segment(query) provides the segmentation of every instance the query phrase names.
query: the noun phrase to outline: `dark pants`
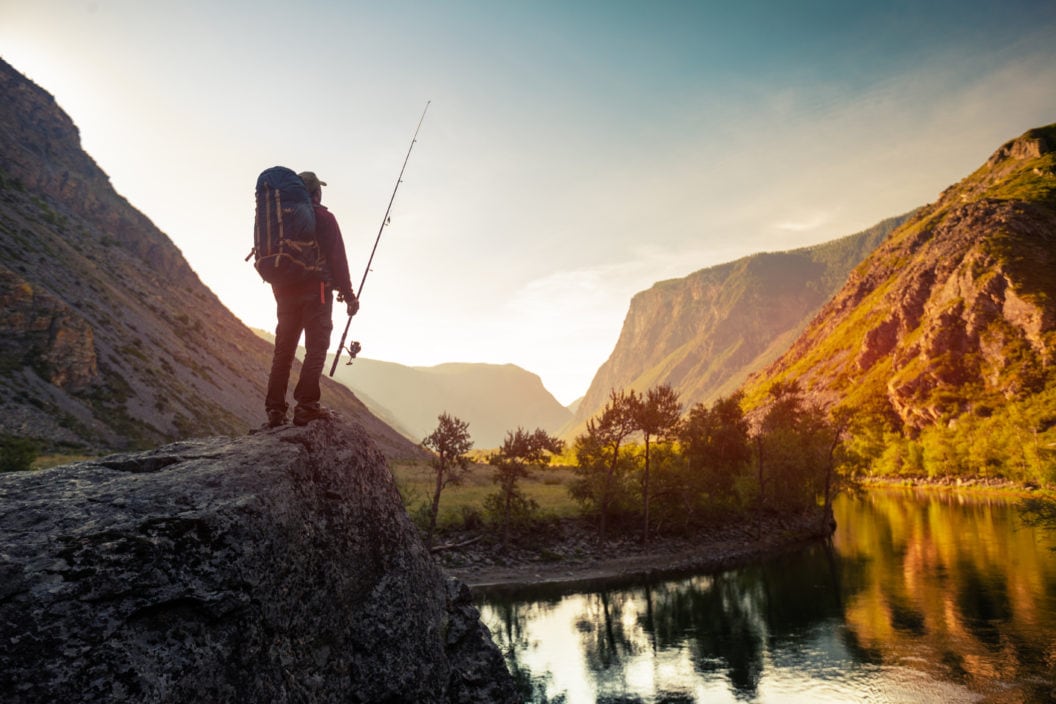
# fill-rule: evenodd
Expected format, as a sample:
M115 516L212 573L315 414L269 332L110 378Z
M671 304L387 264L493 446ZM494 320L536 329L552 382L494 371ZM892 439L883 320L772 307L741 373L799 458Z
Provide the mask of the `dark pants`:
M332 329L332 293L317 282L311 285L283 289L272 287L277 304L277 323L274 355L269 379L265 410L286 412L288 406L285 399L292 364L300 337L304 333L306 351L298 382L294 390L294 399L298 406L318 404L320 397L320 377L324 366Z

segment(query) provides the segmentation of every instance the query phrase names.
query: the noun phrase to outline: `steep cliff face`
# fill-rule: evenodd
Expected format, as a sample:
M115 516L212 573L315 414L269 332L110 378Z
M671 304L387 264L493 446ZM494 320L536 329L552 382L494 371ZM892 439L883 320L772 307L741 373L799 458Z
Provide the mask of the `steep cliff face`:
M827 244L786 252L757 254L737 261L704 269L681 279L661 282L633 298L618 341L609 359L599 369L575 416L572 431L603 407L611 389L632 388L641 391L666 382L679 392L685 406L708 401L735 391L751 372L774 360L792 341L822 304L840 287L849 272L903 220L904 216L887 220L866 231Z
M172 439L219 433L240 433L260 423L272 347L252 334L198 279L172 241L114 191L105 173L81 150L77 129L53 98L0 60L0 222L0 298L5 304L0 317L0 433L89 448L149 447ZM377 419L343 386L324 380L325 400L347 418L359 420L389 454L414 454L413 446ZM261 296L271 296L262 284Z
M446 578L432 560L407 517L384 459L360 426L317 422L306 427L264 432L235 440L218 438L182 442L149 452L119 455L53 469L0 475L0 688L8 700L27 703L76 702L511 702L516 700L510 675L462 584Z
M42 378L60 389L71 391L81 391L99 382L100 378L91 326L75 311L45 290L38 290L8 270L0 269L0 328L10 333L0 341L0 355L6 360L29 360L37 369Z
M1003 146L975 173L944 192L937 202L920 210L855 270L842 290L822 310L788 352L749 384L754 394L775 378L796 378L821 403L843 402L872 409L886 402L910 432L949 420L974 407L987 410L1056 388L1053 377L1056 321L1056 129L1056 125L1030 131Z

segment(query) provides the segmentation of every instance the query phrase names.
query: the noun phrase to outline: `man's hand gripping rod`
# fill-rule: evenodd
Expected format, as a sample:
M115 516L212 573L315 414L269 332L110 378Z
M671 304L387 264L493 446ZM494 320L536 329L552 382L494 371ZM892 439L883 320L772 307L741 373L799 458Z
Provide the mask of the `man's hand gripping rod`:
M389 224L390 214L393 203L412 150L415 143L427 110L431 101L427 101L413 136L391 196L363 275L359 289L354 294L361 300L363 287L368 274L384 228ZM353 316L349 316L334 357L329 373L330 378L334 376L340 355L345 347L345 342ZM354 341L346 347L350 358L346 364L351 365L361 348L359 341Z

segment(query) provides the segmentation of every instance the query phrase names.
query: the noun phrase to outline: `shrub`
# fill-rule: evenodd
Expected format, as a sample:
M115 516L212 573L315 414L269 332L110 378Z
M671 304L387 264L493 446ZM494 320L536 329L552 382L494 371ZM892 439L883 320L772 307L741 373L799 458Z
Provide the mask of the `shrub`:
M0 440L0 472L19 471L29 470L39 451L37 443L27 438L7 436Z

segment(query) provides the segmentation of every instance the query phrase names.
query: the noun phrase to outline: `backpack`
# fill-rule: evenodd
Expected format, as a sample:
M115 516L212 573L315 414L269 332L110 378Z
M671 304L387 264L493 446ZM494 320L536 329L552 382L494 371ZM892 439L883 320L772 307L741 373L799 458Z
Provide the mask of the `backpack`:
M261 172L256 183L256 208L254 232L254 266L264 281L274 285L290 285L321 277L323 260L315 236L315 214L309 191L299 176L289 168L276 166Z

